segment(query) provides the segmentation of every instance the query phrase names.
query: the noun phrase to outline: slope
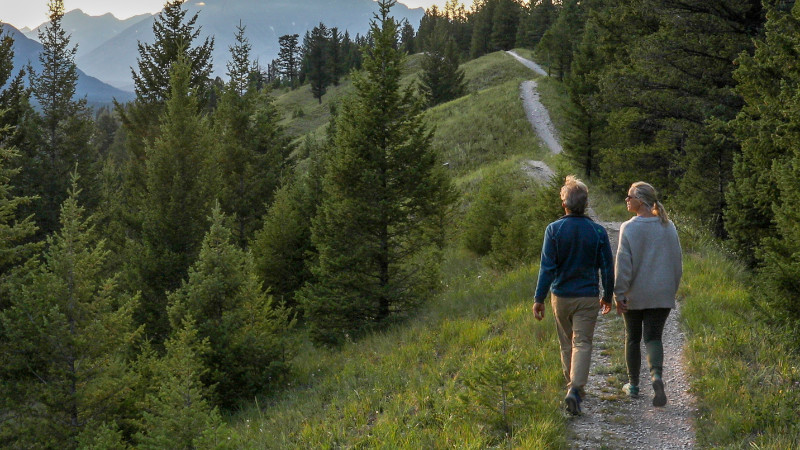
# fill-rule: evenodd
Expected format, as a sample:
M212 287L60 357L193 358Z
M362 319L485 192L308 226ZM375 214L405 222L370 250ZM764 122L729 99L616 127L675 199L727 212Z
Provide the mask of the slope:
M390 448L433 448L469 444L478 448L501 444L510 433L514 444L527 448L564 446L565 422L558 406L561 385L554 326L534 324L529 305L537 274L537 266L523 266L506 273L491 271L472 255L453 246L447 250L442 292L434 296L415 318L335 351L305 345L296 361L297 373L273 398L248 406L232 420L239 446L314 448L332 446L384 446ZM493 170L518 170L523 159L541 159L545 152L527 122L518 94L518 86L529 71L505 53L495 53L465 64L471 94L430 110L429 119L437 128L435 144L451 163L454 178L466 197L476 190L486 173ZM506 398L505 410L495 410L495 398Z

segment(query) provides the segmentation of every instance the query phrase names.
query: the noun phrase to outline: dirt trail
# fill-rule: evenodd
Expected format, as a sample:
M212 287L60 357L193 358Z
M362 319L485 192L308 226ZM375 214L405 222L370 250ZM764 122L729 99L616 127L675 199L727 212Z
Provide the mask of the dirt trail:
M586 387L587 395L582 405L583 415L571 417L569 447L575 449L619 448L634 449L676 449L693 448L695 444L693 422L696 412L694 398L689 392L690 387L684 357L685 337L679 326L680 302L668 318L663 337L665 362L663 376L668 402L665 407L657 408L652 406L652 390L644 356L641 370L640 395L638 399L630 399L619 390L625 379L624 369L615 368L606 349L624 346L624 329L621 325L622 319L614 313L599 318L595 334L592 364L589 381ZM527 117L536 132L553 153L560 153L562 149L547 111L538 99L535 81L526 81L520 86L521 94ZM554 173L543 161L531 161L523 162L523 170L536 180L547 181ZM616 249L621 222L604 222L590 208L589 215L607 229L614 253ZM506 52L540 75L547 75L539 66L513 52Z

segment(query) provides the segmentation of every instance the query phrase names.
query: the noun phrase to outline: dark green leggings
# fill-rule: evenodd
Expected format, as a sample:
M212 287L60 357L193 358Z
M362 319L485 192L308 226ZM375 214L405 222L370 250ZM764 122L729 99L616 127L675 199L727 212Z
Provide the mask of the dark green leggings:
M640 341L644 338L649 369L652 377L661 378L663 366L663 353L662 336L666 320L670 312L670 308L655 308L640 310L630 310L623 314L626 330L625 352L629 383L638 386L640 374L641 360Z

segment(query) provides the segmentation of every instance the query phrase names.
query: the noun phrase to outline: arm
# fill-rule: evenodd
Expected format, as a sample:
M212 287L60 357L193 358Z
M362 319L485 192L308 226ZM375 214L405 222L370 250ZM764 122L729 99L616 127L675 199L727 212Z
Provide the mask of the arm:
M672 228L674 233L674 237L676 252L677 253L674 264L675 264L674 271L676 275L675 286L679 286L680 280L682 276L682 250L676 228L673 223Z
M548 226L545 233L541 255L540 267L537 286L534 298L535 302L543 304L544 300L548 294L550 287L555 278L557 270L557 260L555 240L553 233L552 226Z
M609 240L608 236L605 230L601 228L602 232L603 242L601 246L601 277L604 293L602 301L610 305L612 301L612 297L614 292L614 262Z
M633 267L631 250L627 235L625 232L626 228L624 223L620 230L619 241L615 266L615 274L614 293L617 298L622 298L629 288L631 282Z

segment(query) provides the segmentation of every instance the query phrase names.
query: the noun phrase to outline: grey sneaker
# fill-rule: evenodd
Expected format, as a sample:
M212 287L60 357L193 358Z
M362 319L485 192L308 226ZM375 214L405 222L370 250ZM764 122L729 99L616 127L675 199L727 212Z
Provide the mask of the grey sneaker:
M664 389L664 384L661 378L655 378L652 383L653 388L654 392L653 402L653 406L660 407L665 406L667 402L667 398Z
M639 388L637 385L633 385L630 383L628 383L623 386L623 392L632 398L638 398L639 394Z

